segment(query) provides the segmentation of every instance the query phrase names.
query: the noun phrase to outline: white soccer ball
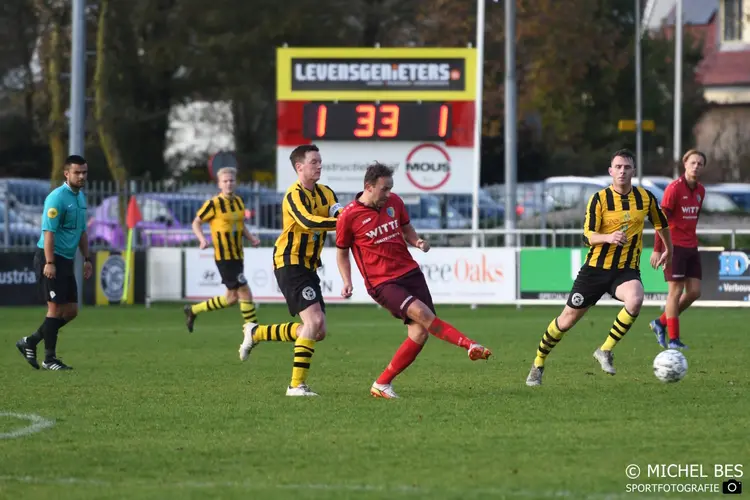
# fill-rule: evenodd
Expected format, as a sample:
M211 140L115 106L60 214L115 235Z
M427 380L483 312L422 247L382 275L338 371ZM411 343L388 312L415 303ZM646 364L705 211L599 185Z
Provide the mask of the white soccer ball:
M688 368L688 364L686 358L680 351L673 349L669 349L661 352L655 357L653 364L654 375L661 381L665 383L672 383L680 381L686 375Z

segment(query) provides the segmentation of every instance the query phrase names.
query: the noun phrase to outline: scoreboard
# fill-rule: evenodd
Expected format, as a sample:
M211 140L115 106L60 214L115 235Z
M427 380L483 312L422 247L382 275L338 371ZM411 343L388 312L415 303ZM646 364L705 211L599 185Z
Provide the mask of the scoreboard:
M323 162L322 183L330 185L335 191L355 193L362 189L365 169L375 160L394 168L394 191L403 194L433 193L472 194L474 142L475 53L473 49L391 48L354 49L338 48L277 48L277 189L282 192L297 179L288 156L297 145L315 143L320 149Z

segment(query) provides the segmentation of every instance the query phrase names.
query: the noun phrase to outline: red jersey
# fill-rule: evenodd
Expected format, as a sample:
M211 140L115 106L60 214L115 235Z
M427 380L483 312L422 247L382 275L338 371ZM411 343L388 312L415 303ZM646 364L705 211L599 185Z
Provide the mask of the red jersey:
M365 285L369 290L383 283L397 278L419 267L409 251L401 229L411 222L403 201L399 196L392 193L381 210L366 206L357 200L362 193L358 193L353 201L346 206L338 217L336 229L336 244L339 249L351 249L357 266L364 279Z
M689 248L697 248L698 242L696 231L699 216L705 196L705 187L698 182L694 188L690 188L685 177L682 176L667 186L661 205L663 211L667 217L674 246ZM661 238L656 237L654 251L662 251L664 247Z

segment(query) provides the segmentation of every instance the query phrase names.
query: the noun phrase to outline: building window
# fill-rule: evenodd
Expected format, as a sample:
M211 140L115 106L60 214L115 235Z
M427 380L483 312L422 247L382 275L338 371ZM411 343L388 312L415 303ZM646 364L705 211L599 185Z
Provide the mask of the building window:
M743 4L742 0L724 0L723 25L723 39L726 41L742 41L743 14Z

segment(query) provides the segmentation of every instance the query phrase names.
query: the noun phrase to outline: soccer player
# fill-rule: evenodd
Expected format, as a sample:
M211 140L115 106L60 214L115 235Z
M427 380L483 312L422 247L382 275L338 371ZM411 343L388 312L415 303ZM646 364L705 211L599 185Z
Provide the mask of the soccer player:
M336 229L336 220L342 208L333 190L327 186L319 183L322 167L320 151L315 145L302 145L291 151L290 160L299 180L288 188L282 202L282 232L275 243L273 256L274 272L280 290L285 298L291 316L300 315L303 324L291 323L284 325L256 325L250 322L244 326L245 339L240 348L240 359L247 359L250 352L260 341L295 341L292 377L286 392L286 396L318 396L308 386L306 382L316 343L323 340L326 334L325 306L317 270L321 263L320 257L327 232Z
M536 356L526 381L527 386L541 386L546 358L563 337L605 293L624 303L624 307L618 313L604 343L593 354L604 372L615 375L612 350L628 331L636 320L644 300L644 292L639 269L645 219L648 218L665 243L666 249L657 262L657 266L669 265L672 254L672 244L666 218L660 209L654 195L644 188L631 185L635 169L633 154L626 148L613 153L609 169L612 185L595 193L588 202L584 224L584 243L590 248L585 261L579 272L562 313L549 324L539 344Z
M57 357L56 348L59 330L77 316L78 291L74 268L75 252L79 248L84 258L83 275L85 279L90 279L93 270L89 254L87 232L87 206L86 197L82 190L87 180L88 168L85 159L77 155L72 155L65 159L64 168L65 183L54 190L46 197L42 217L42 231L34 258L34 267L39 285L47 303L47 312L43 322L36 332L19 340L16 344L17 350L34 369L40 369L37 359L37 345L44 339L45 357L41 367L48 370L72 370Z
M407 325L407 337L387 367L372 385L370 391L374 397L397 398L391 382L414 361L422 349L430 334L467 350L470 360L487 359L492 355L491 351L468 337L451 325L437 317L430 292L421 269L408 250L407 243L425 252L430 250L429 242L419 238L411 224L403 200L391 192L393 185L392 171L385 165L376 163L368 167L364 180L364 188L344 210L338 220L336 232L337 264L344 283L342 297L349 298L353 293L349 255L351 249L368 292L375 301Z
M243 325L250 322L257 323L257 315L251 292L244 274L244 261L243 236L256 248L260 243L259 239L250 233L244 222L245 206L240 196L235 195L237 169L230 167L224 167L217 172L216 177L220 193L205 202L198 212L192 223L192 229L199 241L200 248L204 249L209 246L201 227L203 223L209 222L216 264L226 290L225 296L218 296L197 304L183 306L189 333L193 331L195 319L201 313L218 310L232 306L239 301L240 309L243 319Z
M701 296L702 271L696 231L699 216L705 196L705 188L699 181L700 175L706 163L705 153L691 149L682 157L685 173L666 188L661 207L669 222L673 239L674 251L671 266L664 268L665 279L668 283L668 293L664 313L658 318L650 322L650 327L654 333L658 342L663 348L676 349L684 349L688 347L680 341L680 332L679 315ZM655 239L654 251L651 258L651 263L655 268L664 250L664 244L658 235ZM669 343L665 342L667 333L669 338Z

